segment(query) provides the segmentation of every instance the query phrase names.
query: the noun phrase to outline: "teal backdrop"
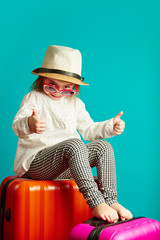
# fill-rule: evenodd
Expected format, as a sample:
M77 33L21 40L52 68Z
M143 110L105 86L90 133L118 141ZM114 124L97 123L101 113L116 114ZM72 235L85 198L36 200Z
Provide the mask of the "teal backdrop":
M160 70L160 2L155 0L113 1L104 0L96 1L79 1L29 0L25 2L20 0L14 1L1 1L1 12L0 16L1 32L0 46L1 90L0 98L1 114L0 122L1 130L0 146L1 152L0 180L9 175L14 175L13 166L17 143L18 139L12 129L12 121L20 106L23 97L29 90L31 84L35 80L35 76L30 73L33 69L41 66L48 45L61 45L79 49L83 57L82 75L90 85L81 87L81 99L86 103L86 107L94 121L104 121L117 115L120 111L124 111L122 118L126 124L125 132L121 135L108 139L114 148L116 163L119 202L131 210L134 216L144 216L160 220L160 127L159 123L160 115ZM96 174L95 168L92 174Z

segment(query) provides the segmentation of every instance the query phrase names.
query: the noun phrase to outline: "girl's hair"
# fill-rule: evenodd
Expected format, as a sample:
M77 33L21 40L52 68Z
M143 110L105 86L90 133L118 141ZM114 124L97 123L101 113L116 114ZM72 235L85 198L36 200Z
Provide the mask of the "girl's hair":
M32 87L31 85L32 90L37 90L35 91L43 92L43 77L42 76L38 76L38 78L33 82Z
M31 89L36 91L43 92L43 77L41 76L39 76L33 83L31 87ZM80 93L80 87L81 86L77 85L77 91L76 95L79 95Z

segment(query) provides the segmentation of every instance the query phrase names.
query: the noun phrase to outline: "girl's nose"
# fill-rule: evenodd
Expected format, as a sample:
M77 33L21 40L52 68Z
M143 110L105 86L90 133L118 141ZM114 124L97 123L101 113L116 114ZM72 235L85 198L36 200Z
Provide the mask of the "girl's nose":
M65 88L62 87L59 87L58 90L61 91Z
M56 92L55 95L57 96L61 96L61 93L60 92Z

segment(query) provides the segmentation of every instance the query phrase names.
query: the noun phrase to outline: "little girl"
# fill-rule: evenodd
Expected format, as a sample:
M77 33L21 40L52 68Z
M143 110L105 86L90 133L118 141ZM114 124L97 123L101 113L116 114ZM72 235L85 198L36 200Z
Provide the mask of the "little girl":
M19 177L23 176L29 178L37 180L48 180L68 178L74 178L79 188L79 190L83 195L92 211L93 216L112 222L117 222L119 217L123 220L132 218L132 213L117 202L116 178L114 154L112 147L106 140L102 140L122 133L125 126L124 122L120 118L124 112L121 112L115 117L109 120L101 122L93 122L88 112L86 111L84 103L74 95L79 91L79 85L88 85L81 76L81 53L77 50L66 47L52 45L48 47L41 67L32 71L33 74L38 75L38 79L32 85L33 90L26 95L23 100L19 111L16 115L13 122L13 130L19 138L14 166L15 171ZM97 169L98 185L95 183L91 169L95 165ZM80 137L79 132L85 141L86 140L91 142L85 145Z

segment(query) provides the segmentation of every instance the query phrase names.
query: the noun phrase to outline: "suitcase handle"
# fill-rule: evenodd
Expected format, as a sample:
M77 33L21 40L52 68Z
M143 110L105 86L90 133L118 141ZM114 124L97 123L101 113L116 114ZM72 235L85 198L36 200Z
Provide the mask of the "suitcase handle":
M106 221L103 220L96 217L94 217L90 219L84 222L84 223L89 224L92 226L95 226L96 227L103 224L106 224Z
M119 219L119 221L115 223L110 223L103 220L99 219L95 217L93 218L92 218L84 222L84 223L89 224L92 226L96 226L95 227L90 233L87 240L98 240L101 233L103 229L107 228L108 227L120 224L134 220L141 218L144 218L142 217L134 217L128 220L123 220L123 221Z
M139 218L143 218L141 217L134 217L128 220L123 220L123 221L119 218L118 222L112 223L105 221L96 217L94 217L90 219L85 221L84 223L89 224L92 226L96 226L95 227L102 225L101 226L105 224L105 225L109 226L118 224L134 220Z

